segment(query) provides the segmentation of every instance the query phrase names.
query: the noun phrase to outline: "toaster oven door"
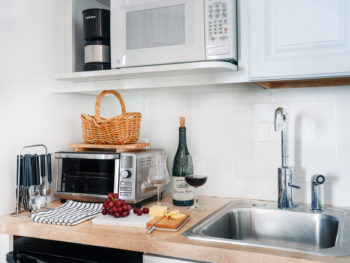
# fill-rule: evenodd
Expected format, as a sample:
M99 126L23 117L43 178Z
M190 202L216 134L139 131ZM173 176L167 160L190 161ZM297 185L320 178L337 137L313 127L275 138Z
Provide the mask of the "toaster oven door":
M63 158L58 159L57 190L57 196L63 199L68 199L84 201L100 201L104 200L108 192L118 192L119 170L119 159L96 159L74 158Z

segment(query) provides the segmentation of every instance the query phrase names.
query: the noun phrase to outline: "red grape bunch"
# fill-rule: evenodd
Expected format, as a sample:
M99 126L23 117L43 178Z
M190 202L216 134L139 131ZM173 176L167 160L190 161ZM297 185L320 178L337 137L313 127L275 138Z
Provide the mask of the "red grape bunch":
M128 216L130 214L130 210L132 209L131 205L128 205L125 200L119 199L118 200L119 197L117 193L108 193L108 197L104 203L103 204L102 214L105 215L109 214L114 216L115 218L124 217Z
M107 197L108 197L103 204L102 214L105 215L109 214L114 216L116 218L129 216L130 212L131 208L132 209L131 205L128 205L125 200L119 199L119 195L116 193L108 193ZM143 210L137 208L134 208L134 213L140 216L141 216L143 212L144 214L148 214L149 210L148 208L144 208ZM135 213L135 209L139 212Z

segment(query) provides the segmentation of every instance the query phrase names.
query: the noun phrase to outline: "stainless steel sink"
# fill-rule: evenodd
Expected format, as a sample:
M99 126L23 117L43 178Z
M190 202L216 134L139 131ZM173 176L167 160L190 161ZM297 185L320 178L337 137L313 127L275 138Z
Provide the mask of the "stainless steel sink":
M220 242L272 248L329 256L343 256L350 255L350 211L343 209L331 208L327 208L321 213L310 212L309 207L303 206L299 206L292 210L282 210L277 208L277 204L272 202L252 201L246 201L242 202L231 202L210 215L182 234L188 238L214 242Z

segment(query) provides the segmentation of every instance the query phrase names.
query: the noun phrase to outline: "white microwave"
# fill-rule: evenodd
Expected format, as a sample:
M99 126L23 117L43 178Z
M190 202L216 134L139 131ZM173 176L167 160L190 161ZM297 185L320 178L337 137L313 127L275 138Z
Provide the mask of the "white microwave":
M236 0L111 0L111 60L112 68L117 68L190 62L217 60L229 61L237 65L237 5Z

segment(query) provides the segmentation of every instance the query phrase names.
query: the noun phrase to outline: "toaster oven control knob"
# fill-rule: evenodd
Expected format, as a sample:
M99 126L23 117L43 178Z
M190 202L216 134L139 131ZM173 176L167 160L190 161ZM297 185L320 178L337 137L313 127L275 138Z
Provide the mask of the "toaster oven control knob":
M127 170L125 170L121 172L121 176L124 178L127 178L131 176L131 172Z

